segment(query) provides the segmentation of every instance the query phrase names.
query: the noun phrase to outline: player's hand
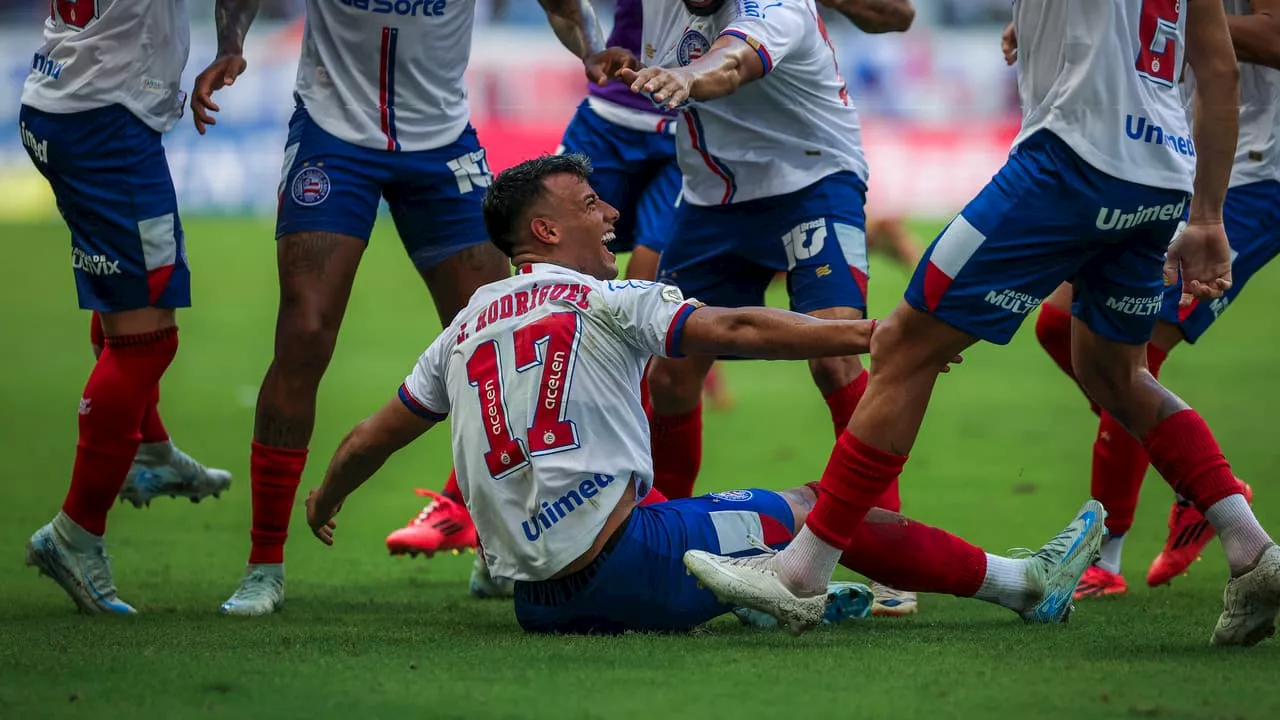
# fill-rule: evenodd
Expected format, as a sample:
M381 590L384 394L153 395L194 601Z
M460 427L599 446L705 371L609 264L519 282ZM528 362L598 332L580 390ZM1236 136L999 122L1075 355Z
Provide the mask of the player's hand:
M960 364L963 362L963 358L961 355L957 355L952 358L948 364L944 366L941 370L942 373L947 373L951 371L953 365Z
M1003 31L1001 39L1001 47L1006 64L1010 66L1016 62L1018 54L1018 43L1013 23L1011 22Z
M1207 300L1221 297L1232 286L1231 249L1223 224L1219 221L1190 223L1169 247L1163 273L1165 286L1172 286L1177 282L1180 270L1182 279L1182 294L1179 307L1188 307L1196 300Z
M329 507L328 503L323 501L319 488L310 491L306 500L307 522L313 533L318 539L327 545L332 546L334 542L333 535L336 525L333 519L342 507L342 502L338 502L335 506Z
M196 78L190 104L196 129L202 136L206 131L206 126L215 125L216 121L211 114L220 111L219 106L211 100L213 92L234 84L236 78L245 71L247 64L242 55L225 55L217 58Z
M618 72L623 69L639 70L642 66L638 58L628 49L619 47L610 47L589 57L583 63L588 80L602 87L617 76Z
M683 68L644 67L638 71L627 68L622 69L616 74L622 81L630 84L630 91L648 96L655 105L664 106L669 109L675 109L688 102L692 89L693 75Z

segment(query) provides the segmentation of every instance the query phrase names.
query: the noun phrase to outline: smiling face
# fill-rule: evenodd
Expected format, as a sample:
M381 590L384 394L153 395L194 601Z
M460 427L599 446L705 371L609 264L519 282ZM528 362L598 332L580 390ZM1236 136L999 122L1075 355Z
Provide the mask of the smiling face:
M570 173L559 173L548 177L543 181L544 197L538 204L530 223L534 235L544 242L553 246L547 256L553 261L602 280L615 279L618 275L616 256L605 247L614 237L614 225L619 217L619 212L599 197L584 178Z

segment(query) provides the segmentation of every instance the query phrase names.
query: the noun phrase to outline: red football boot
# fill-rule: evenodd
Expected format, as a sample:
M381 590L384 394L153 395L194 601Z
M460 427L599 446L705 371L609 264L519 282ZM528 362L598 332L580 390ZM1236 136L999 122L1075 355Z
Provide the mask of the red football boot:
M1114 595L1121 595L1127 593L1127 584L1122 574L1118 573L1113 573L1094 564L1085 571L1073 595L1076 600Z
M1156 587L1169 583L1174 577L1186 573L1190 565L1200 559L1203 548L1215 537L1215 531L1202 514L1191 504L1181 505L1175 502L1168 521L1169 533L1163 550L1153 561L1148 571L1147 582L1149 586ZM1248 484L1241 481L1246 501L1252 502L1252 490Z
M468 511L464 505L432 490L416 489L418 496L433 498L408 525L390 534L385 542L392 555L408 554L412 557L423 554L430 557L436 553L449 551L456 554L464 550L473 550L479 546L475 528Z

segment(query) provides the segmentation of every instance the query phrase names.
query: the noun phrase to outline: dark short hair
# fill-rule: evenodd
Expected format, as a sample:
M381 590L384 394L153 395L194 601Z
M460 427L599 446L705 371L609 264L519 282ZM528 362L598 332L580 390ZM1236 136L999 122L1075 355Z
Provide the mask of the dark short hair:
M589 158L581 154L564 154L560 155L546 155L525 161L502 172L493 180L483 199L482 207L485 226L491 241L509 257L513 255L515 241L519 230L518 226L527 211L543 195L545 178L560 174L572 174L585 180L591 175L592 168Z

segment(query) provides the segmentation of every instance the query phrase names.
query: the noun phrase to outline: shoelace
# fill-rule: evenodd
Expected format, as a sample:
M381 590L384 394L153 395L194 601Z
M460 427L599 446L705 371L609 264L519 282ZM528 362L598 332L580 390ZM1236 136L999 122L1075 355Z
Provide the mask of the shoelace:
M420 488L415 491L420 497L428 497L432 499L417 515L411 522L410 525L419 525L426 521L429 516L436 510L442 507L443 501L448 499L434 491Z
M776 555L777 551L765 544L758 538L749 533L746 537L748 544L754 549L758 550L761 554L757 555L745 556L725 559L726 564L733 566L737 566L756 565L762 563L763 559Z
M255 570L243 581L241 586L235 595L239 598L256 600L271 595L276 584L275 579L261 570Z
M94 589L104 598L110 600L117 599L117 590L114 584L109 562L109 556L106 551L104 543L97 543L87 554L91 556L94 562L87 563L88 567L85 570Z

